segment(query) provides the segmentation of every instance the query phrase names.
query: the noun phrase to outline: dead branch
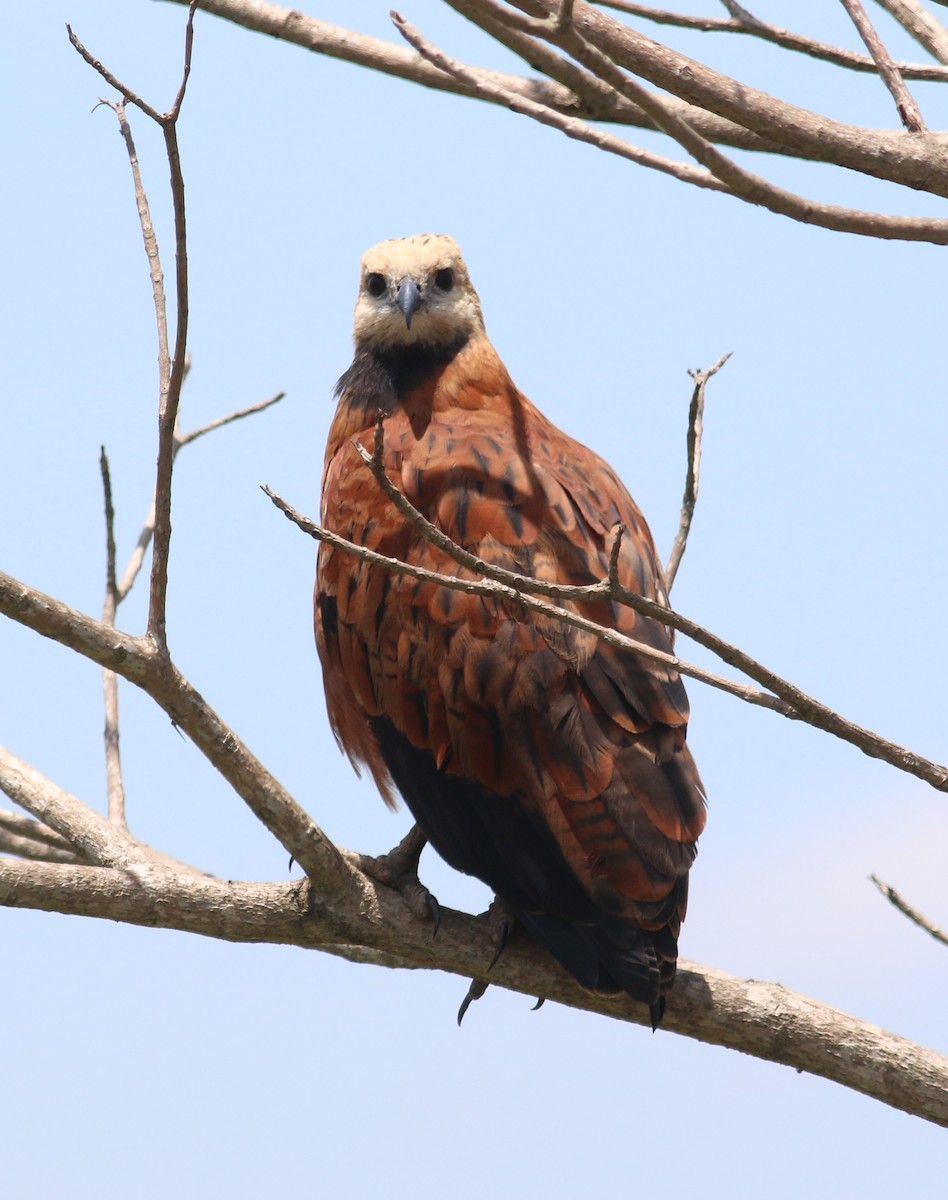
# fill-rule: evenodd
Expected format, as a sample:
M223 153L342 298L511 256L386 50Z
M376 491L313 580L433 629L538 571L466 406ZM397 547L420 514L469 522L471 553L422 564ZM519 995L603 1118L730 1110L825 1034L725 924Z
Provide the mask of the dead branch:
M414 919L397 893L373 884L374 917L351 905L327 904L320 891L299 883L269 884L221 881L151 867L134 875L102 868L65 866L0 859L0 904L104 918L152 927L171 928L230 941L294 945L331 952L347 959L394 967L435 969L482 980L495 950L487 922L445 908L437 939L432 939L430 925ZM662 1030L725 1046L827 1078L938 1124L948 1125L948 1059L774 984L740 980L714 969L680 961L675 989L670 993ZM645 1009L623 998L597 996L584 991L541 950L524 938L514 938L490 973L490 983L532 997L539 995L572 1007L643 1026L647 1020Z

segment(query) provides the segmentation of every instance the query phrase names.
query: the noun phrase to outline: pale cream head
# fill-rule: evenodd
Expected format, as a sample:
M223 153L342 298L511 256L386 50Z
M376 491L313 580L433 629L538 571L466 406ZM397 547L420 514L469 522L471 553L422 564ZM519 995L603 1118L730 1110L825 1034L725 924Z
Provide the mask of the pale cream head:
M366 251L362 258L359 296L355 307L354 336L357 347L384 349L416 346L436 348L454 345L485 331L479 299L472 285L459 246L447 235L422 234L383 242Z

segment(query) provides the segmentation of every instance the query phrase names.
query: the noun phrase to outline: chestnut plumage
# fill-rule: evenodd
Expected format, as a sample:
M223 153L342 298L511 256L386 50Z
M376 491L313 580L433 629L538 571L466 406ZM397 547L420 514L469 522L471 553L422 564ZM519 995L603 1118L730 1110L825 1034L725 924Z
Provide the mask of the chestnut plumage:
M589 990L627 994L647 1004L657 1025L675 972L678 932L686 908L688 873L705 819L704 791L685 741L688 707L680 677L668 667L502 599L470 595L394 574L323 544L318 554L316 635L332 729L355 766L367 766L388 804L397 788L436 850L455 868L484 880L516 915L520 924ZM355 358L337 386L338 405L325 452L322 523L354 543L450 576L471 576L395 511L352 444L373 450L378 417L383 418L385 470L413 504L454 541L487 562L546 581L585 585L604 578L617 524L623 528L617 575L623 584L649 598L666 599L661 567L643 517L608 463L555 427L518 391L486 335L478 298L456 243L438 234L382 242L364 255L355 320ZM655 648L671 651L671 632L656 622L610 602L596 601L566 606Z

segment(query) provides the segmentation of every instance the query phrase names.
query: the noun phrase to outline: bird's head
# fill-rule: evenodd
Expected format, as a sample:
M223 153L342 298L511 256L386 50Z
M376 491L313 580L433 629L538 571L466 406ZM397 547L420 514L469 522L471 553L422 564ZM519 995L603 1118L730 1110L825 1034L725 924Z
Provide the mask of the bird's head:
M473 336L484 331L480 302L471 282L459 248L452 238L444 235L422 234L383 242L369 249L362 257L359 295L355 309L354 336L357 347L387 351L411 347L441 351L464 344Z

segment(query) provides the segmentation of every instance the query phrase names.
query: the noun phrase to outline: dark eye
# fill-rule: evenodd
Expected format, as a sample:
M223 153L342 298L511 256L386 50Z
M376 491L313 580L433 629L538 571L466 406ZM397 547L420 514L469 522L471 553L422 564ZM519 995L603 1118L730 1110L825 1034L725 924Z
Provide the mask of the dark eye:
M365 286L366 290L371 296L376 298L380 297L386 292L387 288L386 282L384 276L378 273L371 273L366 276Z
M450 268L443 268L436 272L434 279L435 284L441 291L448 292L453 288L455 281L455 276L454 271Z

